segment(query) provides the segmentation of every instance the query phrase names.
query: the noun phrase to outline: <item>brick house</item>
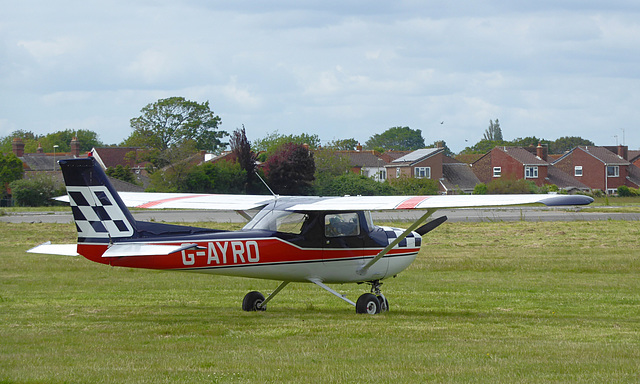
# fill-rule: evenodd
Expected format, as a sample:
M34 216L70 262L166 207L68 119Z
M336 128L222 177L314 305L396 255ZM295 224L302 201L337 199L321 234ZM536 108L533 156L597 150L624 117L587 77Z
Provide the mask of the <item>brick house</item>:
M570 191L575 190L589 190L588 186L571 176L561 169L554 166L548 162L547 148L539 145L535 147L515 147L499 146L494 148L472 164L473 171L481 182L486 183L502 178L523 179L533 182L539 187L553 184L564 190Z
M628 147L620 145L616 147L590 146L579 146L574 148L565 154L552 164L558 168L572 175L590 188L604 191L608 194L612 194L616 193L619 186L625 185L629 187L638 188L640 185L640 168L632 164L628 159Z
M438 184L440 193L445 194L471 193L475 187L480 181L472 171L470 166L450 157L444 155L444 148L425 148L411 152L392 161L385 167L387 171L387 180L404 177L434 179Z
M402 177L423 178L438 180L443 177L442 167L444 154L444 148L424 148L409 153L392 161L386 166L387 172L387 179L393 179Z

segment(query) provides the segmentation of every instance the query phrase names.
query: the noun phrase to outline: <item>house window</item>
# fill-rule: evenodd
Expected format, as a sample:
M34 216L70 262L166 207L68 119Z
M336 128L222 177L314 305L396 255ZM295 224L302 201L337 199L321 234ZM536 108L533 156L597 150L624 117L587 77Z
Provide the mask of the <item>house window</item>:
M619 166L607 166L607 177L619 177Z
M398 167L396 169L396 178L400 178L401 174L401 169L402 168Z
M414 172L414 174L415 178L431 178L430 171L430 167L415 167Z
M493 177L501 177L501 167L493 167Z
M536 166L526 166L525 169L525 178L538 178L538 167Z
M386 180L386 170L384 169L380 169L377 175L378 177L378 181L382 181Z
M575 166L574 169L574 176L579 177L583 175L583 170L582 166Z

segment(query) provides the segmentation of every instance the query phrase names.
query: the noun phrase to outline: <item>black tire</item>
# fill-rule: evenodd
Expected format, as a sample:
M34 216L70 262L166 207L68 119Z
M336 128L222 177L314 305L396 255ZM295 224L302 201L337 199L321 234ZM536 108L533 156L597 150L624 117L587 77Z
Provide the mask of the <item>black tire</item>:
M380 303L381 307L380 312L385 312L389 311L389 303L387 299L383 296L377 296L378 300Z
M265 299L265 297L260 292L256 291L252 291L245 295L243 300L242 307L243 311L265 311L267 306L260 306Z
M356 303L356 313L361 314L371 314L371 315L380 313L381 306L380 303L375 295L370 293L365 293L359 297Z

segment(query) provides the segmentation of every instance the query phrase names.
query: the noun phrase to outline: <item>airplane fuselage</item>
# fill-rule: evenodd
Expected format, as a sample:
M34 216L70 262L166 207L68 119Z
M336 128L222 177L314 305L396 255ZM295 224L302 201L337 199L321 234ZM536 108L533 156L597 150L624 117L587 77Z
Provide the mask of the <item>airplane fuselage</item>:
M292 236L288 234L275 233L263 230L242 230L231 232L220 232L187 236L182 236L178 239L164 239L137 241L122 240L117 244L144 245L170 245L174 246L191 245L188 249L166 255L149 255L130 257L103 257L110 245L102 243L82 242L78 243L78 253L92 261L113 266L194 272L298 282L308 282L314 278L329 283L344 283L383 279L397 274L409 266L414 260L420 248L416 244L394 248L364 274L357 273L358 269L378 254L386 244L364 246L373 242L368 233L358 236L344 236L341 243L331 244L334 239L324 238L314 242L320 246L304 246L296 243L306 243L306 239L284 239ZM378 236L386 240L386 234L390 229L377 228Z

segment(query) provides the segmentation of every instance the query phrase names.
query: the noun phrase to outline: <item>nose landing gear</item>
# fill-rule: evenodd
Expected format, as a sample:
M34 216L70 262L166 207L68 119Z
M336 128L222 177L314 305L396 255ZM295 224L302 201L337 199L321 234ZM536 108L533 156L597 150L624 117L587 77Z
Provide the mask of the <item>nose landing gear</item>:
M359 297L356 303L356 313L361 314L377 314L381 312L385 312L389 310L389 303L382 293L380 287L383 284L378 280L374 280L366 283L371 284L371 293L365 293Z

